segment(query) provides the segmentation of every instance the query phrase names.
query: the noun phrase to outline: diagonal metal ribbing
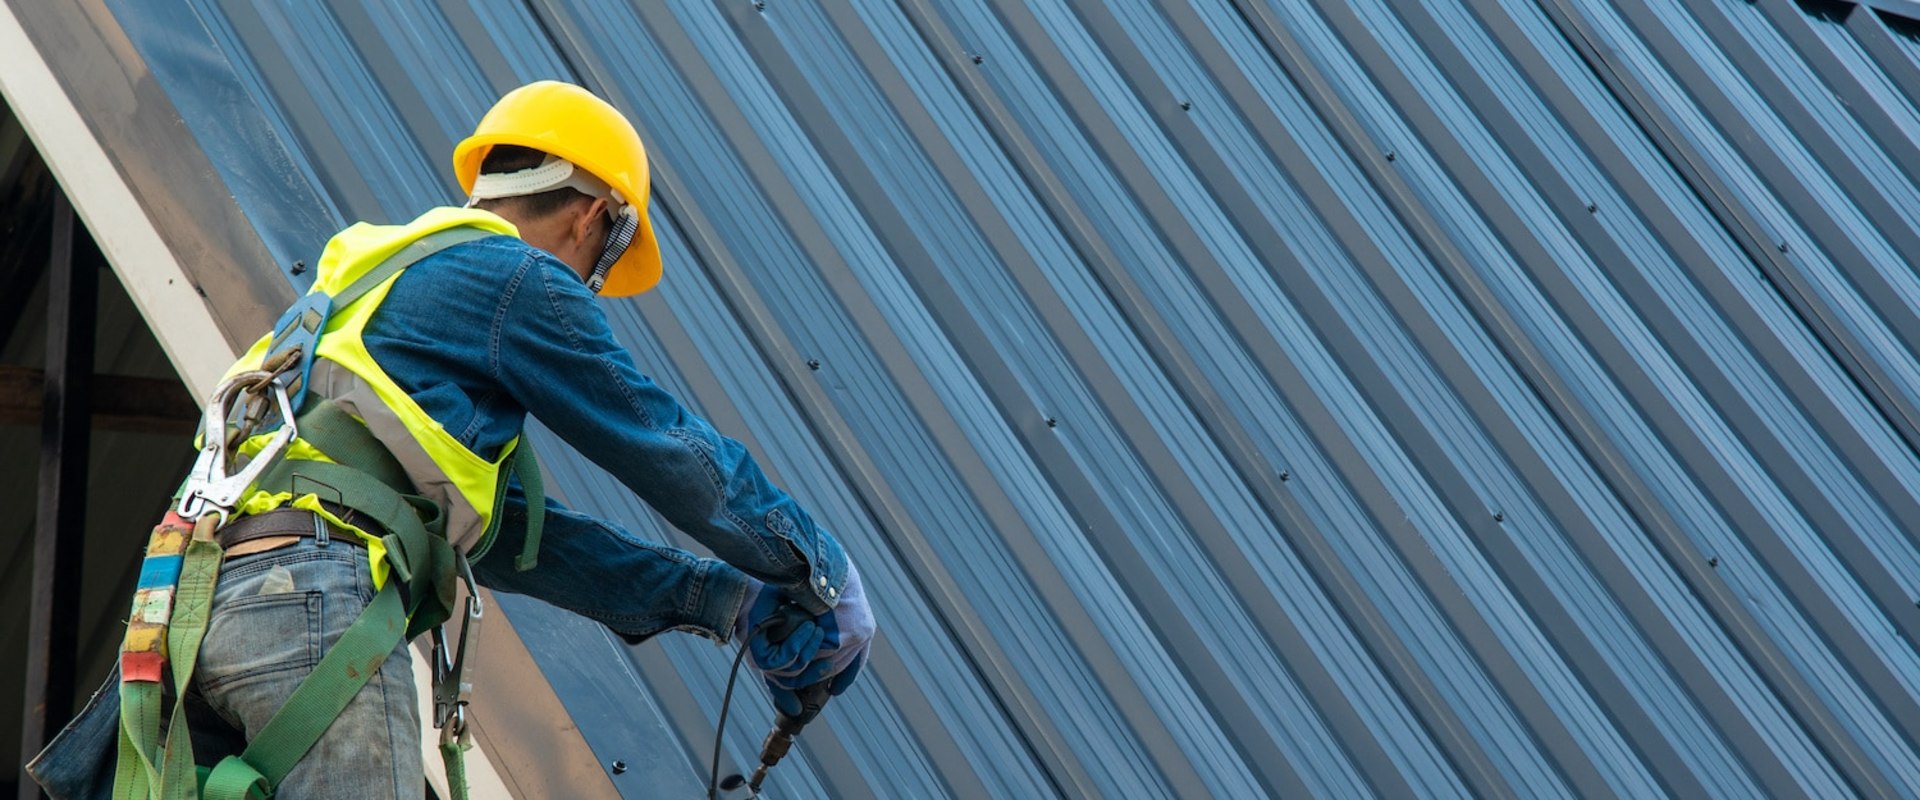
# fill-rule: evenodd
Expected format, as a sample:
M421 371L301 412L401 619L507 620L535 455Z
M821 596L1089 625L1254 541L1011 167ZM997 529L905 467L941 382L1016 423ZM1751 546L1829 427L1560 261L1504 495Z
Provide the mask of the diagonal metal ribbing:
M697 261L706 271L770 370L813 429L813 433L857 495L898 561L930 602L931 610L1001 714L1010 720L1061 795L1092 796L1093 786L1016 670L919 527L817 380L802 365L806 363L709 221L700 212L673 165L656 164L651 185L661 207L681 227ZM727 95L710 72L694 69L701 63L671 12L663 6L643 3L636 12L664 47L676 52L686 72L681 77L693 84L726 130L739 134L748 128L737 112L713 104ZM976 766L963 758L949 728L923 700L900 702L929 756L957 796L985 794ZM570 26L576 24L551 3L535 2L530 7L583 86L609 97L610 78ZM803 744L842 792L872 791L840 743L814 733ZM904 671L876 669L898 659L889 651L878 654L873 677L895 698L915 698L920 691ZM823 236L802 236L819 264L837 262ZM758 142L737 144L751 163L756 152L766 164L770 190L776 173ZM911 374L905 354L897 345L890 349L900 366L895 375ZM688 741L710 740L712 728L684 731ZM858 317L880 326L877 310L848 309ZM842 298L855 298L861 294L849 285ZM805 207L795 199L785 210ZM923 399L931 401L931 390L922 390Z

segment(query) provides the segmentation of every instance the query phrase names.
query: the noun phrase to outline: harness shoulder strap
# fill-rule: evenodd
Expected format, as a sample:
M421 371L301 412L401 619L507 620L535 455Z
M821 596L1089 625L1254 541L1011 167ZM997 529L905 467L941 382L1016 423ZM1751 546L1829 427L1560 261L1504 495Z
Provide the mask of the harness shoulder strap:
M333 296L332 303L334 309L345 308L395 274L424 258L448 247L465 242L498 235L475 227L463 225L434 232L415 240L392 255Z
M295 301L276 322L263 365L276 365L288 358L297 358L299 363L288 370L287 386L293 407L297 413L304 404L308 379L321 336L332 313L349 305L395 274L429 255L456 244L495 235L487 231L464 225L435 232L413 241L390 256L337 294L331 296L321 291L312 291Z

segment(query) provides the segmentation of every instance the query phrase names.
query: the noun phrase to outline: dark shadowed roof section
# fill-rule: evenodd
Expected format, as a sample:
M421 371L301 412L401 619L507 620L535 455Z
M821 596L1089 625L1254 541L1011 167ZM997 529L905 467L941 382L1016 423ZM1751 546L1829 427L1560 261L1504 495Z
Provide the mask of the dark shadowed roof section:
M884 627L868 679L831 708L772 779L778 797L1200 797L1913 796L1920 784L1920 276L1920 47L1910 3L1764 0L867 0L280 2L192 0L166 13L108 2L274 256L280 281L347 220L396 221L456 199L447 154L497 95L534 78L571 79L604 95L636 120L657 161L652 213L668 268L659 291L606 309L642 367L752 448L858 558ZM730 653L684 635L633 648L535 602L504 598L515 624L601 763L645 764L610 779L632 798L698 791ZM540 441L559 494L652 540L683 542L617 484L549 436ZM725 758L749 764L770 718L757 690L735 707ZM483 669L479 692L513 692L513 677Z

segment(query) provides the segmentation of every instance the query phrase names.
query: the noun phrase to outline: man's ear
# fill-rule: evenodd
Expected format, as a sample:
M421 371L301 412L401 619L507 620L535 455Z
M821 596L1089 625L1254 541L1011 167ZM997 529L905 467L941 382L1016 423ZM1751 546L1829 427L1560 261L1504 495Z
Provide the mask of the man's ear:
M573 236L576 241L598 245L600 242L590 242L589 238L594 233L596 221L606 214L608 202L604 197L597 197L592 199L585 209L585 213L574 219L571 227Z

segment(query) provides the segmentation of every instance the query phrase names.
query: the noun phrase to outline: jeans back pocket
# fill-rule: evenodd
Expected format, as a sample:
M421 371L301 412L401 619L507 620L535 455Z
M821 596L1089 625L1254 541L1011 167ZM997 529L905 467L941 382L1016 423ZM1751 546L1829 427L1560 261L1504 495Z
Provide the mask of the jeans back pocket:
M303 675L319 661L322 645L323 593L319 591L290 591L233 598L215 610L203 641L196 669L196 680L204 692L212 693L228 685L279 672L297 670ZM289 679L297 684L299 675Z

